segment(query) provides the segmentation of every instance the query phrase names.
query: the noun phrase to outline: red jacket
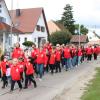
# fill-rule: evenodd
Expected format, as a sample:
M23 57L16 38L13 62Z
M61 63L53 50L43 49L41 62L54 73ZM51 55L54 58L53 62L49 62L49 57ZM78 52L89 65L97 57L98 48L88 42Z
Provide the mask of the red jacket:
M37 64L44 64L45 60L45 55L43 51L42 52L38 52L36 62L37 60Z
M19 63L20 72L23 72L24 71L25 63L26 62L19 62L18 65Z
M93 53L98 54L98 48L94 48L93 51Z
M71 53L69 48L65 48L64 51L64 58L71 58Z
M7 66L7 61L5 62L6 61L2 61L0 65L0 68L3 75L6 74L6 69L7 71L6 64Z
M78 56L82 56L82 49L78 49Z
M29 75L34 74L35 71L34 70L33 66L30 62L26 62L25 66L26 68L26 75Z
M49 64L55 64L56 56L54 53L51 53L50 57Z
M90 47L89 46L86 50L87 55L88 54L92 54L93 53L93 49Z
M56 54L55 52L56 57L56 61L61 61L61 51L56 50Z
M18 58L22 57L23 58L24 57L24 53L21 48L15 48L12 53L12 58Z
M12 80L17 81L21 79L20 75L21 71L20 70L19 65L15 65L14 67L14 64L11 68L11 76Z

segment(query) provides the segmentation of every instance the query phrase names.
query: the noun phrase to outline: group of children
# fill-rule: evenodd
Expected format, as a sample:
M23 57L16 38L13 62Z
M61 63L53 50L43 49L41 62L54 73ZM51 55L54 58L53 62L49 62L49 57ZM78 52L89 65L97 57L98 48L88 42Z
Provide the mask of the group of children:
M91 60L94 55L94 60L96 60L98 55L100 51L100 47L98 46L92 46L90 45L86 47L82 46L68 45L61 45L57 44L56 46L51 46L53 45L49 42L38 48L36 48L35 44L32 45L32 49L31 51L27 49L24 50L21 48L19 43L16 43L14 48L11 54L11 59L7 59L6 55L1 57L0 68L0 75L2 79L3 84L2 88L4 89L8 84L9 83L11 84L11 88L10 91L12 91L14 90L14 86L16 82L17 82L20 89L21 90L23 86L22 85L23 81L24 83L24 89L27 89L29 84L33 83L35 88L37 87L36 81L35 80L34 75L41 81L43 76L45 72L51 72L52 76L55 73L61 72L64 67L66 70L67 71L71 69L72 68L76 67L82 63L85 60L91 61Z

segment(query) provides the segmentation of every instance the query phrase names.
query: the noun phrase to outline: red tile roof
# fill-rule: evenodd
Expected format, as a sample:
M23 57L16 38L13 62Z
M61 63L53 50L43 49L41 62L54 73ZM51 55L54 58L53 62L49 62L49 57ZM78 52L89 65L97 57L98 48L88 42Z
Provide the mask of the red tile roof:
M72 43L78 43L79 41L79 35L73 35L70 41ZM88 41L88 37L85 35L80 35L80 42L82 43L86 43Z
M7 25L9 24L4 23L0 23L0 31L9 32L11 32L11 26ZM17 33L24 33L22 32L17 29L13 27L12 30L12 32Z
M45 16L43 8L31 8L27 9L20 9L21 15L20 16L16 16L16 10L10 11L10 15L13 16L12 19L14 24L16 24L17 21L19 24L18 29L25 33L35 32L34 31L34 30L36 26L38 21L41 14L43 13L43 15L47 29L48 31L48 29Z

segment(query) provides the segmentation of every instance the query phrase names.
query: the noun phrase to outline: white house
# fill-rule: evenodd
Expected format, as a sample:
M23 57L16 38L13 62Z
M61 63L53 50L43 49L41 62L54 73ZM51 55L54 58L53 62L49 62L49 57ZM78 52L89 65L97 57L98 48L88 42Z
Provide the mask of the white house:
M100 33L99 35L100 31L100 30L96 29L94 32L94 29L91 29L91 31L89 31L87 35L89 40L89 44L100 44Z
M43 8L31 8L27 9L18 9L11 11L10 12L11 16L13 12L13 16L12 18L13 22L17 29L22 31L24 34L20 34L19 37L19 41L22 46L23 41L24 42L27 41L31 41L35 43L38 48L41 44L42 44L47 41L49 33L47 24L45 14Z
M6 4L4 0L0 0L0 47L3 51L7 50L8 51L12 44L11 41L12 39L13 43L13 44L18 41L17 40L18 33L23 33L13 27L11 27L11 23L12 25L13 26L9 11L8 10ZM12 33L11 31L12 29Z

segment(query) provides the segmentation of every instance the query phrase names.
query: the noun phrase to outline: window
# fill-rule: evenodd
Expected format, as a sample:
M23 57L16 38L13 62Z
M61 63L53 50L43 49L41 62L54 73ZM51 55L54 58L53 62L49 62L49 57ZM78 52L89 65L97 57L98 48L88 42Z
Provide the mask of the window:
M26 36L24 39L25 43L27 40Z
M34 38L34 42L36 42L36 38Z
M40 27L41 26L37 25L36 30L39 31L40 31Z
M20 36L18 40L20 43Z
M0 8L2 8L2 5L0 3Z
M0 17L0 22L6 22L6 18L2 17Z
M2 12L1 8L0 10L0 14Z
M41 32L45 32L45 27L42 26L41 28Z

